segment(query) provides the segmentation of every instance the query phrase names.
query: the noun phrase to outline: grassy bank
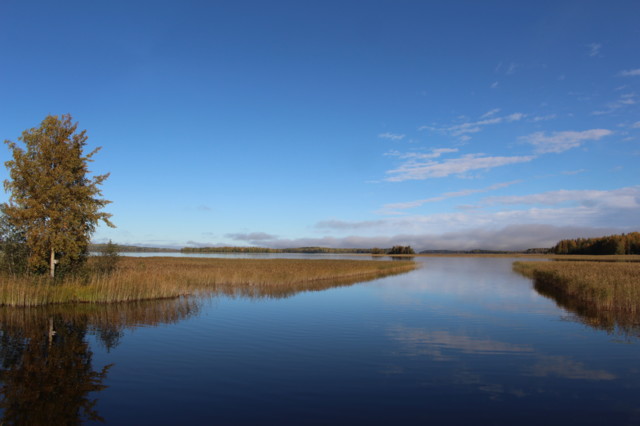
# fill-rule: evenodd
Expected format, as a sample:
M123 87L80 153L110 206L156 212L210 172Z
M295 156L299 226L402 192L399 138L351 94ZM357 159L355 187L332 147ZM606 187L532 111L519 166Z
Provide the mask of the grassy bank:
M418 264L408 261L261 259L224 259L159 257L145 258L123 257L111 274L90 274L67 278L61 283L52 284L47 277L22 277L0 276L0 305L11 306L33 306L64 303L106 303L169 298L185 295L217 292L229 294L282 297L298 291L320 289L338 285L344 285L408 271L416 268Z
M561 260L552 262L514 262L514 270L535 280L536 289L542 293L552 294L562 301L569 299L576 303L585 305L598 310L636 313L640 312L640 262L613 262L591 261L584 260L579 262Z

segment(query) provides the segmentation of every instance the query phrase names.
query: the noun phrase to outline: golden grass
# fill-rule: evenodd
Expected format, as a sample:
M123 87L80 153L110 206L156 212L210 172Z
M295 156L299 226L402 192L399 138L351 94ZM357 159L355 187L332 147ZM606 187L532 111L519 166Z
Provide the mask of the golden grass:
M61 283L52 284L48 277L24 277L0 276L0 305L11 306L34 306L65 303L106 303L169 298L187 295L217 292L228 294L283 297L298 291L319 289L337 285L344 285L393 274L406 272L417 268L416 262L406 261L265 259L235 259L156 257L144 258L122 257L113 273L108 275L94 274L84 277L69 277ZM89 267L95 259L90 259Z
M640 255L549 255L548 258L554 260L581 261L608 262L640 262Z
M536 288L544 292L556 292L560 297L573 299L578 303L587 304L594 308L601 310L632 312L640 312L640 263L636 262L566 261L556 261L552 262L514 262L514 270L535 280Z

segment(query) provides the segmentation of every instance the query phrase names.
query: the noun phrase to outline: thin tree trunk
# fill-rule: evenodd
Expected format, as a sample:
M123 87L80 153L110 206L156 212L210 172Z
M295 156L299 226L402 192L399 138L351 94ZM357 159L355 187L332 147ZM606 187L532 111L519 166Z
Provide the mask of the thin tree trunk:
M53 339L56 333L54 326L53 316L49 318L49 323L48 338L49 346L51 346Z
M53 278L54 278L55 272L55 252L53 248L51 248L50 259L50 277Z

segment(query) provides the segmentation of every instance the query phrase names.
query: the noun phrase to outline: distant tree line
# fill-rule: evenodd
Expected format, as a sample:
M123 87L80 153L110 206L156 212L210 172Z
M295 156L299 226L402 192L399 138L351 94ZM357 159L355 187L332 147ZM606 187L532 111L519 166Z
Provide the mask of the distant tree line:
M180 249L180 252L185 253L280 253L283 251L279 249L264 248L262 247L246 247L222 246L220 247L185 247Z
M179 252L179 249L139 246L129 245L113 244L118 252L124 253L139 252ZM111 243L104 244L100 243L93 243L89 245L89 252L95 253L99 253L106 249ZM110 250L114 248L109 247Z
M415 254L415 252L411 246L401 246L397 245L399 246L393 246L389 251L388 249L387 254L394 255L408 255Z
M179 250L183 253L291 253L314 254L383 254L416 254L410 246L395 246L389 249L373 248L338 248L316 247L304 247L279 249L260 247L250 247L225 246L221 247L186 247Z
M598 255L611 255L640 254L640 232L633 232L626 234L614 235L596 238L583 238L562 240L555 245L550 251L556 254L575 254Z
M336 253L340 254L353 253L371 253L371 249L348 248L344 249L340 248L312 247L287 248L281 249L259 247L222 246L224 247L186 247L179 250L184 253L305 253L309 254L326 253Z

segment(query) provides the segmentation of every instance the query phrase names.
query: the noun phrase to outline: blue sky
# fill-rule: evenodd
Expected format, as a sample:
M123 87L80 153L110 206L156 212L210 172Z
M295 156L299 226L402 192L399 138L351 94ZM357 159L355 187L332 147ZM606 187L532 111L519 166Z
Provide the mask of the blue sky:
M171 1L49 2L4 0L0 5L0 138L16 141L24 129L38 126L45 116L70 113L88 133L90 147L103 146L91 167L95 173L112 172L102 191L117 229L100 226L93 240L159 246L257 245L275 247L314 245L342 247L367 247L409 244L419 249L515 249L551 246L560 238L603 235L640 229L640 26L638 1L441 1ZM10 158L7 148L0 159Z

